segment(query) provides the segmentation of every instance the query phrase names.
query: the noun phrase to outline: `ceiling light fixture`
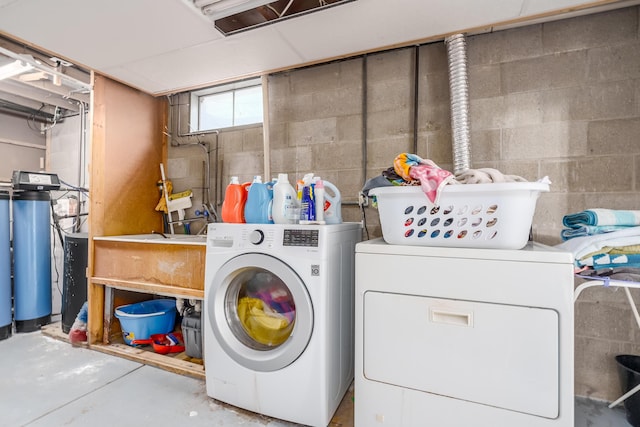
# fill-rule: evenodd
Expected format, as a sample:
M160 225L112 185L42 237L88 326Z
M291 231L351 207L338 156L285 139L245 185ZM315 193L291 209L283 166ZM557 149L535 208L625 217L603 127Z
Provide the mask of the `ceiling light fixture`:
M208 17L213 21L233 15L265 5L273 2L276 0L193 0L195 6L201 9L202 13Z
M60 77L61 81L66 86L72 88L72 92L85 93L91 91L92 87L91 83L84 82L73 77L62 73L51 67L43 64L39 61L34 59L33 56L24 54L17 54L1 46L0 47L0 54L15 60L11 64L16 63L14 62L23 63L23 67L31 67L29 68L24 68L21 72L27 71L33 69L44 72L50 76L56 76ZM2 71L4 67L0 65L0 79L8 77ZM2 60L0 56L0 64Z
M0 80L6 79L23 73L32 70L34 67L30 64L19 59L14 60L14 61L0 67Z

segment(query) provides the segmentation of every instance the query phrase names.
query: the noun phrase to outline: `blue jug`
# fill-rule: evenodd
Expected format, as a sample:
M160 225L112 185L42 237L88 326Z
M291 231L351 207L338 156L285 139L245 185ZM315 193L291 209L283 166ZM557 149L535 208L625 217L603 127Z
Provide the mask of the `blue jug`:
M273 192L273 182L263 183L260 175L254 177L253 181L249 187L247 199L244 210L244 214L246 223L250 223L273 224L272 212Z

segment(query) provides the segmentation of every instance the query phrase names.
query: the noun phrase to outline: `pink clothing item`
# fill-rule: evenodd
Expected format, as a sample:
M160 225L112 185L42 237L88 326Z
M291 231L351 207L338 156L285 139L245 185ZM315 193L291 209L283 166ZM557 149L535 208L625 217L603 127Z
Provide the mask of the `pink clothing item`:
M440 168L431 161L425 161L425 162L411 167L409 171L411 177L420 181L421 188L427 197L434 205L438 206L439 204L440 193L444 186L451 182L456 177L450 172Z
M439 168L434 162L429 159L423 159L415 154L407 153L400 153L394 160L394 171L406 182L415 180L419 181L423 191L427 197L434 205L438 206L440 193L443 187L452 181L455 182L455 176L450 172Z

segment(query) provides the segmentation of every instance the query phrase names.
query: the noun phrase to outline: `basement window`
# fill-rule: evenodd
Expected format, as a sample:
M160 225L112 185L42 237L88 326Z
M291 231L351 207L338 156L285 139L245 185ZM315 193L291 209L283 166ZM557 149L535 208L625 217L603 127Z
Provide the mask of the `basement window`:
M191 117L192 131L201 131L214 130L263 123L263 115L262 88L260 79L253 79L191 92Z

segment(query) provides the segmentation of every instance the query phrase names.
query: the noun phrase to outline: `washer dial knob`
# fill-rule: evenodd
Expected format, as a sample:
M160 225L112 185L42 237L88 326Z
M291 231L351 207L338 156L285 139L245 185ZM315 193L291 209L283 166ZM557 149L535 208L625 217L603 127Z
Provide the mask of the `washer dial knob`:
M250 242L255 245L257 245L263 242L264 240L264 233L260 230L255 230L250 233L249 238Z

